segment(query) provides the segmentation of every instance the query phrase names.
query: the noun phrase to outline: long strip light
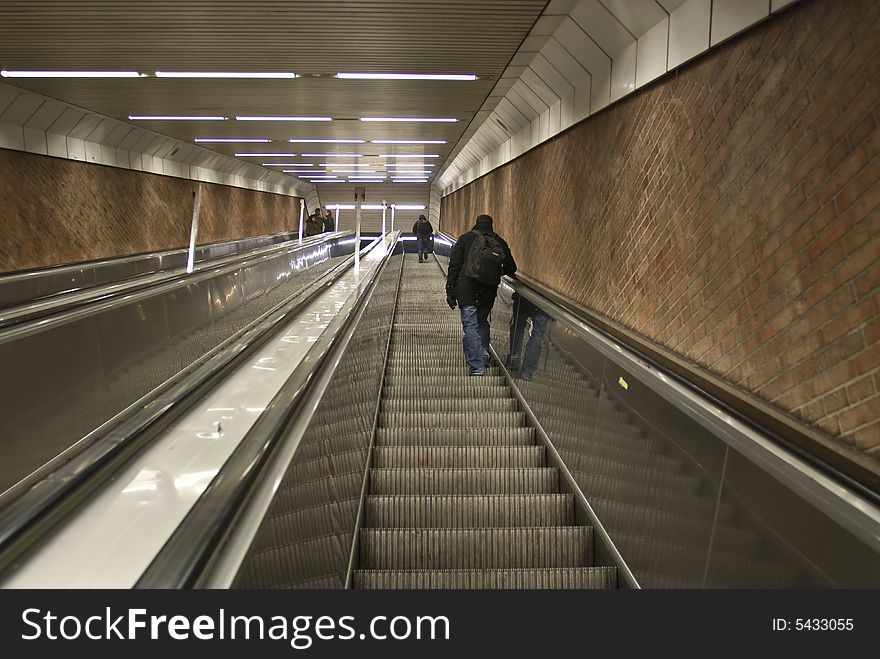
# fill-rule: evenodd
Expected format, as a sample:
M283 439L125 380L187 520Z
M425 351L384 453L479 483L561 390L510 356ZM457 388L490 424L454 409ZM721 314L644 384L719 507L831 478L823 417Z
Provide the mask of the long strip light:
M380 164L373 165L366 163L362 164L358 163L320 163L320 166L325 167L362 167L383 166Z
M328 122L332 121L332 117L316 116L236 116L236 121L274 121L279 122L283 121L298 122Z
M333 166L328 167L335 173L358 174L368 175L371 174L377 174L378 172L374 170L364 169L339 169Z
M285 169L281 171L284 173L307 174L323 174L327 172L321 169L315 170L299 170Z
M281 78L288 79L292 79L297 77L295 73L289 72L189 72L177 71L173 72L163 71L155 71L156 77L171 78L251 78L274 79Z
M225 121L228 117L220 116L195 116L173 115L129 115L128 120L151 120L174 121Z
M411 117L361 117L360 120L364 122L437 122L448 123L457 122L458 118L433 118Z
M362 204L361 207L362 210L381 210L386 207L381 204Z
M326 183L346 183L346 181L338 179L334 179L332 180L310 180L310 182L319 183L323 184Z
M365 140L359 139L317 139L289 139L288 141L292 143L334 143L357 144L365 143Z
M380 154L380 157L385 158L439 158L439 154Z
M303 153L302 156L305 157L346 157L357 158L362 157L363 154L349 153Z
M285 163L269 162L265 162L261 165L265 167L271 166L294 167L312 167L312 163L291 163L283 162Z
M386 180L386 177L379 175L374 176L351 176L347 177L349 181L382 181Z
M243 152L233 154L237 157L296 157L297 153L265 153Z
M393 182L398 183L414 183L427 182L428 178L392 178Z
M415 163L404 163L400 164L394 163L386 163L386 167L390 169L401 170L401 171L408 170L426 170L434 167L434 164L430 163L419 164Z
M270 139L260 138L195 138L193 141L197 143L269 143Z
M134 78L145 77L145 75L135 71L47 71L25 70L0 70L0 76L8 78Z
M477 76L473 74L431 74L409 73L354 72L341 72L336 74L336 77L340 79L362 79L385 80L443 80L472 81L477 79Z
M371 140L370 142L374 144L445 144L448 142L445 140Z
M334 204L332 205L328 205L327 208L333 210L354 210L356 205L346 204Z

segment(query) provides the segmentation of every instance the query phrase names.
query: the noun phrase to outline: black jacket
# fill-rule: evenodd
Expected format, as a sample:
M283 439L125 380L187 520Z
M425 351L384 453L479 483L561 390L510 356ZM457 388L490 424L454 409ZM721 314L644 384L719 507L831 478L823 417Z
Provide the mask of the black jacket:
M331 232L335 231L335 218L331 215L330 215L323 218L323 232Z
M324 229L323 222L323 218L316 214L312 214L306 219L304 229L304 235L309 236L313 236L322 233Z
M447 295L455 298L460 306L471 305L491 309L494 303L497 292L497 286L486 285L461 275L467 254L477 237L473 232L469 231L459 237L450 255L446 289ZM474 230L487 234L492 234L503 246L507 255L507 259L502 268L502 273L509 276L516 272L516 264L509 247L503 239L492 231L491 223L476 223Z
M421 223L418 221L413 225L412 232L413 234L420 238L427 238L434 234L433 228L430 222L428 221Z

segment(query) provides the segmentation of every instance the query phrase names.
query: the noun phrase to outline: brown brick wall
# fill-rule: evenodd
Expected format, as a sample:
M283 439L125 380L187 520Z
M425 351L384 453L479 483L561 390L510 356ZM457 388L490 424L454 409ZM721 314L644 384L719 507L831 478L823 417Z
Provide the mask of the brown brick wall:
M11 271L183 246L188 245L193 206L192 195L198 182L9 150L0 149L0 272ZM203 243L280 232L291 228L298 217L299 199L285 196L202 182L203 189L198 242Z
M498 231L510 242L523 273L665 347L880 459L880 101L880 4L874 0L806 0L442 200L442 228L454 234L466 230L481 211L494 215Z

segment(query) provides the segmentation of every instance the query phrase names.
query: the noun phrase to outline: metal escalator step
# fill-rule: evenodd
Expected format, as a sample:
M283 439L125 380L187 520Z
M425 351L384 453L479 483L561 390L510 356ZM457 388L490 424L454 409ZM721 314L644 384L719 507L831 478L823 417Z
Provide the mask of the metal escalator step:
M511 398L510 388L502 385L497 386L485 385L479 382L480 378L468 378L473 384L466 383L455 385L449 385L433 387L420 385L407 386L399 385L389 385L384 387L382 395L383 400L402 400L440 398L448 400L457 399L490 398Z
M402 376L407 376L414 380L434 376L442 379L446 379L452 376L468 376L468 367L462 356L460 363L440 366L406 365L401 364L393 365L389 365L386 370L386 373L397 377ZM499 376L500 372L497 367L486 366L486 374Z
M614 567L585 567L581 568L537 568L421 570L358 570L353 573L353 586L358 589L611 589L617 587L617 573Z
M461 385L472 386L505 386L505 380L501 375L490 374L479 377L472 377L467 375L466 371L455 375L443 375L432 372L414 374L410 370L394 371L386 372L385 380L386 386L397 386L439 388L445 386L457 386Z
M520 412L500 412L478 413L454 412L430 413L396 413L382 411L379 416L379 426L384 427L429 428L460 428L483 427L513 428L525 426L525 415Z
M536 438L534 428L472 428L450 429L430 428L432 429L377 428L376 446L526 446L535 444Z
M554 468L462 469L449 468L431 469L375 469L370 470L370 494L401 494L405 495L426 494L497 494L520 493L558 493L559 487L558 470Z
M329 530L342 530L354 527L360 501L358 497L341 502L330 502L317 506L294 509L282 509L272 506L263 520L251 546L251 550L257 552L265 551L278 546L292 544L305 539L326 535Z
M544 528L403 529L361 529L360 534L360 568L365 569L395 569L516 568L584 567L593 565L592 527L550 527Z
M392 413L396 412L403 413L443 413L458 412L475 413L498 412L514 412L519 410L517 401L511 398L488 398L445 400L440 398L428 399L388 399L383 397L381 407L382 411Z
M373 468L400 468L404 467L437 468L475 468L492 467L496 468L519 467L546 467L545 450L543 446L475 447L432 446L392 447L386 446L376 446L373 455Z
M351 537L350 532L346 535L331 534L315 538L311 538L288 545L280 545L267 550L248 554L236 579L236 588L258 588L295 587L296 582L307 582L323 576L331 574L348 560L348 547Z
M528 494L524 495L434 495L410 496L370 496L366 498L364 527L409 528L491 527L536 527L569 526L574 523L573 495L560 494Z

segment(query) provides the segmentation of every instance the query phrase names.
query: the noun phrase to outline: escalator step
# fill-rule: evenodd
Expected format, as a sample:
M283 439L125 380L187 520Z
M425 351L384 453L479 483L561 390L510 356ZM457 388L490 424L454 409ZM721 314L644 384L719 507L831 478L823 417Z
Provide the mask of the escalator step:
M447 400L454 399L493 398L510 398L511 394L509 388L505 386L499 386L483 385L480 378L469 378L468 382L458 385L443 385L435 387L424 386L420 384L409 386L396 385L384 387L383 394L383 400L443 398Z
M531 428L478 428L444 429L436 428L424 429L378 428L376 436L377 446L420 446L427 445L450 446L521 446L534 445L536 440L535 430Z
M370 470L370 494L497 494L520 493L558 493L558 470L554 468L480 469L374 469Z
M373 467L378 468L424 467L430 468L537 467L546 466L544 446L481 447L427 446L399 447L377 446L373 454Z
M385 428L392 427L415 428L470 428L475 427L514 428L525 426L525 415L520 412L491 412L480 414L461 412L424 413L398 413L382 411L379 416L379 425Z
M530 494L526 495L474 495L370 496L366 498L364 527L409 528L498 527L543 527L572 525L574 521L573 496L558 494Z
M383 397L381 408L383 412L396 413L449 413L453 412L472 413L503 412L514 412L519 410L517 401L511 398L485 398L452 400L434 399L388 399Z
M354 588L362 589L612 589L617 587L616 567L587 567L582 568L483 569L417 570L358 570L353 573Z
M362 569L396 569L503 568L586 567L593 563L592 527L544 527L538 528L399 529L362 529L360 533L360 558Z
M472 386L505 386L505 380L502 375L490 374L479 377L468 376L466 368L456 374L440 374L429 371L425 373L414 374L411 369L404 369L396 371L386 371L385 382L387 386L395 386L439 388L446 386L457 386L461 385Z

